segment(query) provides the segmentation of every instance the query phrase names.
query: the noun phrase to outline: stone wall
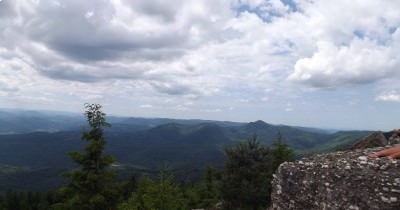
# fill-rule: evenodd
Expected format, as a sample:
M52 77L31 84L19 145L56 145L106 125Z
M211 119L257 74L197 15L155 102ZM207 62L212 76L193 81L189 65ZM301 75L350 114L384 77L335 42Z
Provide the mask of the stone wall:
M350 209L359 210L369 209L390 210L400 210L400 160L390 160L387 158L369 158L368 155L375 151L383 149L384 148L375 148L373 149L363 149L325 154L316 154L291 163L284 163L280 166L275 175L272 183L273 187L273 191L271 195L272 203L271 209L280 210L288 210L292 209L305 210L341 209L346 210Z

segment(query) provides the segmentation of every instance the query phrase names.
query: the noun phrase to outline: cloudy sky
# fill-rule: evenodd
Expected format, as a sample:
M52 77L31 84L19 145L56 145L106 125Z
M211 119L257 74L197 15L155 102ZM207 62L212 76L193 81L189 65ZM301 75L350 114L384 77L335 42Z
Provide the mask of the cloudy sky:
M391 129L400 127L400 1L384 0L198 0L0 0L0 107L82 112L84 102L101 103L108 114L130 116L211 119L249 122L260 119L270 123L309 126L327 128L366 129Z

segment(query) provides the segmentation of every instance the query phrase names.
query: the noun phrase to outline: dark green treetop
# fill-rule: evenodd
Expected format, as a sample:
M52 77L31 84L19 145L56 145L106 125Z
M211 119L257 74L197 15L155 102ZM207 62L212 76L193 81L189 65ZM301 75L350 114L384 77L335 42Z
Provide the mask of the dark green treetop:
M227 209L250 209L255 210L264 208L268 205L270 186L270 179L272 172L271 157L269 148L260 144L260 142L255 135L244 142L238 143L235 147L226 148L225 152L227 156L227 161L225 162L225 166L222 172L221 187L220 185L221 196L225 203Z
M111 155L104 155L103 152L106 142L103 133L103 127L111 126L105 121L106 114L101 111L102 106L98 104L85 104L85 115L90 127L89 131L83 132L82 139L87 142L84 152L70 152L69 154L72 160L78 164L79 168L68 173L66 175L70 180L68 187L63 188L59 191L65 196L65 202L54 205L54 209L65 209L88 210L107 210L114 209L116 205L118 195L115 182L115 174L109 168L115 160Z
M292 149L286 144L285 145L284 140L280 132L279 131L277 140L271 145L271 152L273 159L272 166L272 170L274 171L278 168L280 164L286 161L293 161L294 159L294 153Z

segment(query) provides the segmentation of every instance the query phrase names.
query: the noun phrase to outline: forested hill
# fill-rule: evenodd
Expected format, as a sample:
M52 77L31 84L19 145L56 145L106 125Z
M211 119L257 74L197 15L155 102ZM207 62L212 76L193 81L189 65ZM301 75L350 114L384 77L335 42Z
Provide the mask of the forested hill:
M345 147L357 139L366 135L370 131L347 131L333 132L308 128L269 124L262 121L245 123L199 120L187 120L156 118L152 119L146 118L110 117L108 119L112 126L105 131L109 142L107 147L108 151L117 157L120 162L127 162L137 165L154 166L163 161L169 161L182 164L190 160L191 164L198 161L200 166L209 161L213 163L221 163L223 148L228 145L247 139L253 135L257 135L261 142L268 145L277 139L279 132L286 143L299 153L305 153L333 149L339 147ZM79 150L82 145L80 136L85 124L83 115L54 112L45 112L2 110L0 114L0 131L4 134L0 135L0 163L5 164L31 166L68 165L68 158L65 154L72 150Z
M237 142L242 141L256 134L263 144L269 145L281 134L285 142L299 154L303 154L311 152L332 150L339 147L345 147L361 137L369 133L368 131L345 131L333 133L316 129L302 128L280 125L273 125L260 121L244 123L196 120L157 119L111 117L109 121L113 126L105 130L107 141L106 152L116 157L120 166L134 170L154 170L159 168L162 164L167 163L176 169L194 170L200 170L208 165L221 166L225 160L224 148ZM9 113L0 117L0 129L3 133L0 137L0 165L8 171L0 170L0 188L4 180L16 173L21 177L28 176L33 171L48 174L49 177L54 176L54 172L74 166L67 155L68 151L77 151L82 150L84 142L80 139L84 124L83 116L77 115L53 115L49 114L43 115L38 112L34 112L34 117L30 117L28 113ZM19 182L13 178L11 182ZM7 124L12 121L15 124ZM11 125L16 125L14 129Z
M50 111L32 111L8 109L0 109L0 134L16 134L38 132L55 132L62 131L81 130L86 126L86 122L82 114ZM173 123L187 125L193 125L203 123L213 123L223 127L226 127L243 125L244 123L221 121L199 120L195 119L191 120L160 118L121 117L109 116L107 120L112 126L112 130L117 131L134 131L150 129L163 124Z

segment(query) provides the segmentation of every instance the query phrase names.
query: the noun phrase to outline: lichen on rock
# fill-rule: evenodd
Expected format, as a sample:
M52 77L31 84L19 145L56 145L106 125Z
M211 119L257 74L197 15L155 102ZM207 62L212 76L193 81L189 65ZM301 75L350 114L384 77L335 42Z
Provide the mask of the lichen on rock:
M341 209L345 210L349 209L360 210L368 209L391 210L396 210L400 209L400 160L391 160L387 158L371 158L367 156L372 153L383 149L383 147L371 149L362 149L325 154L316 154L293 162L281 164L276 173L272 182L273 190L271 196L272 204L271 209L280 210L284 210Z

